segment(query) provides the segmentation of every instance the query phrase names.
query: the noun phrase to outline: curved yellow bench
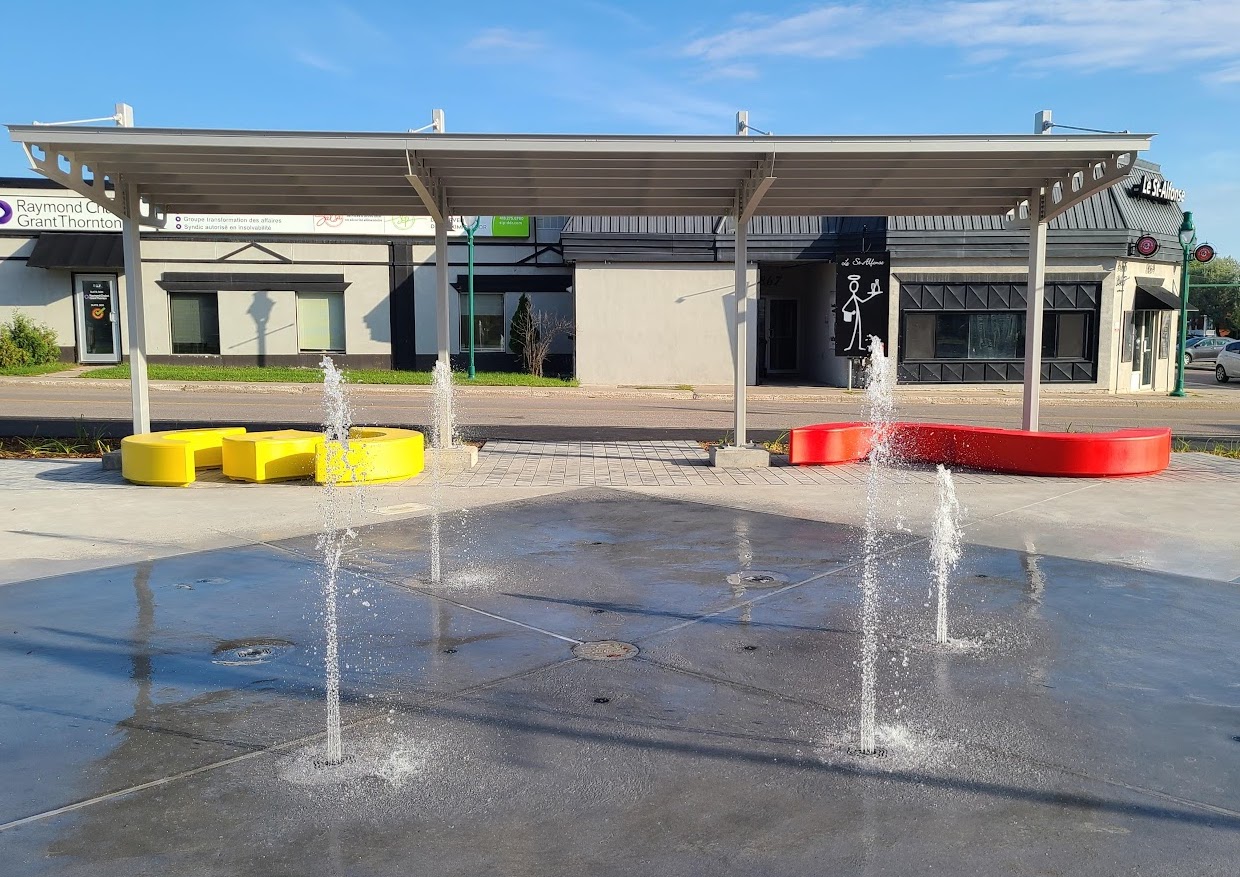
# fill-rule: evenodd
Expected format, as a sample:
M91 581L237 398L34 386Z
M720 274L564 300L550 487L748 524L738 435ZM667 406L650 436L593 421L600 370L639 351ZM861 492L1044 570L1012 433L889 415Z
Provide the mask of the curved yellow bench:
M424 438L420 432L405 429L370 427L355 427L350 430L347 452L342 442L334 441L320 443L315 456L315 479L318 483L347 484L376 483L405 479L420 473L424 467Z
M159 486L185 486L195 481L197 468L219 468L222 464L222 441L226 437L245 433L245 427L220 427L177 430L150 433L126 437L121 441L122 474L125 479L136 484Z
M224 475L232 479L259 483L308 477L314 475L316 454L325 437L320 433L301 430L287 429L225 436L222 445L222 467Z

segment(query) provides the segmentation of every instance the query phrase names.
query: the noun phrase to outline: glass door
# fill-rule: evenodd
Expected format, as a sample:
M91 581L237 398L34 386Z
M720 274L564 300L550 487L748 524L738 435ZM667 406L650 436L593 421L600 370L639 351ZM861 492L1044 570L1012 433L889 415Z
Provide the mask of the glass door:
M1132 389L1143 389L1152 387L1154 374L1157 311L1149 310L1134 311L1133 355L1132 357L1133 373Z
M75 306L78 335L78 360L82 363L101 363L114 364L120 362L120 342L117 279L115 275L76 275L75 280Z

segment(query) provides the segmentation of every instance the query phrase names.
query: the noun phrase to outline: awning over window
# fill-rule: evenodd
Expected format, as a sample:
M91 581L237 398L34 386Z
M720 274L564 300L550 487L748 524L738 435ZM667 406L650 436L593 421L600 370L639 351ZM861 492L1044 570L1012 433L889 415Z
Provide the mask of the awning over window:
M122 269L124 265L122 235L114 232L41 232L27 261L27 266L48 269Z
M1137 290L1134 300L1134 310L1181 310L1181 299L1156 280L1140 279L1137 282Z

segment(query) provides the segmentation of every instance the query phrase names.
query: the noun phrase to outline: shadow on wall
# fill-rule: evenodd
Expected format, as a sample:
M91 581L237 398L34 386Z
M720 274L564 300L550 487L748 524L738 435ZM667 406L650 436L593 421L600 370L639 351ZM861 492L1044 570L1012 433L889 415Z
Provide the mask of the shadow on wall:
M364 316L363 320L367 328L371 340L383 343L390 343L392 339L391 330L391 306L387 298L384 298L370 311ZM413 301L411 296L408 301L408 307L413 308Z
M269 292L264 291L255 293L247 312L254 321L257 345L257 365L266 367L267 363L268 326L275 302Z

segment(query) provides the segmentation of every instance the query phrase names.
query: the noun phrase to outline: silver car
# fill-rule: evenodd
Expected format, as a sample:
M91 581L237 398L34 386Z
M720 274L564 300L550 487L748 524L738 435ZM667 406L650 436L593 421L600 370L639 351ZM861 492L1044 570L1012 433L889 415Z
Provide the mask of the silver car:
M1228 344L1236 340L1230 337L1206 336L1195 342L1190 341L1185 350L1184 358L1185 366L1195 362L1203 362L1216 360L1220 351Z
M1228 338L1229 342L1217 355L1217 360L1215 368L1215 377L1218 382L1225 383L1232 378L1240 379L1240 341Z

